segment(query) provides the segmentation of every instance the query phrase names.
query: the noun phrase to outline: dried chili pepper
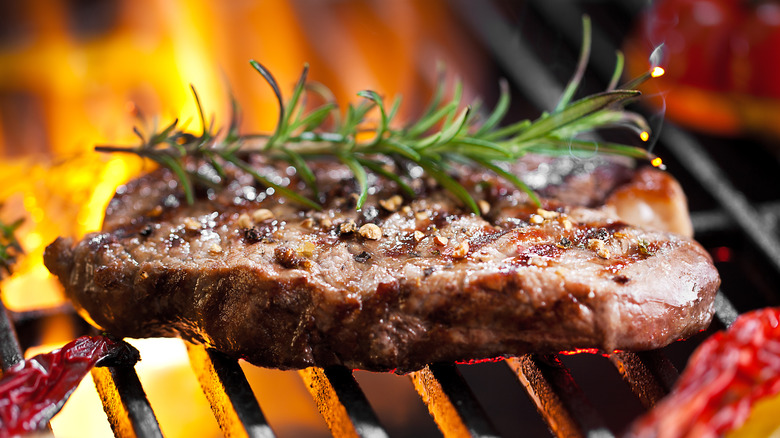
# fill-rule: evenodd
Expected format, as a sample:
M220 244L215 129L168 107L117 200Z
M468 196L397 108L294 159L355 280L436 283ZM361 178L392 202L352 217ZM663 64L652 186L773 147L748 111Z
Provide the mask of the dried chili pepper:
M627 437L649 437L670 438L693 437L702 438L723 436L727 432L734 430L745 422L755 402L762 398L780 393L780 308L767 308L741 315L728 330L717 333L705 341L694 353L671 394L635 423Z
M52 352L38 355L12 366L0 379L0 438L10 437L44 429L51 418L58 412L86 374L95 366L133 365L139 358L138 350L126 343L103 336L83 336Z

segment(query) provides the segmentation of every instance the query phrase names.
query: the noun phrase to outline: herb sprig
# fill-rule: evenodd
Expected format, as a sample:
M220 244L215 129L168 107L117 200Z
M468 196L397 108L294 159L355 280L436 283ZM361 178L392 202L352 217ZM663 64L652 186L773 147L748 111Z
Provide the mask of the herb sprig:
M17 257L23 253L23 250L15 236L15 232L23 222L23 219L19 219L9 224L6 224L0 221L0 267L8 275L12 275L12 267L15 262ZM2 272L0 272L0 278L4 277L3 276Z
M233 116L225 134L214 133L213 122L207 123L197 92L192 88L203 129L199 136L178 128L178 120L147 138L138 129L134 130L142 142L138 147L97 146L96 151L131 153L148 158L173 171L180 181L188 203L194 202L193 184L197 182L212 186L225 179L224 165L229 162L252 175L257 182L306 207L319 210L317 182L309 164L315 160L336 159L349 168L354 175L360 194L355 208L361 209L369 191L368 173L372 172L394 181L410 197L415 194L405 178L385 169L380 157L413 163L454 195L474 213L479 214L479 207L470 194L451 174L453 163L463 163L488 169L526 193L534 203L540 203L537 196L520 177L509 172L505 165L528 153L559 154L575 151L592 151L649 160L655 156L640 147L601 141L583 140L577 138L604 128L621 127L646 135L650 129L643 116L625 109L625 105L639 97L640 91L615 87L623 69L622 55L618 54L615 71L608 90L577 100L573 100L586 67L590 44L590 22L585 18L582 53L576 71L554 111L544 113L535 120L525 120L501 126L510 104L508 87L505 81L500 81L501 93L495 108L485 117L479 117L478 104L461 108L462 84L456 80L449 100L445 100L444 80L440 82L428 107L416 121L401 127L395 122L402 99L398 98L389 103L375 91L365 90L356 94L363 99L356 104L349 104L342 116L328 89L321 85L307 83L308 65L305 66L286 104L277 81L267 68L253 60L249 63L269 84L279 103L279 119L271 135L241 135L238 131L238 106L233 99ZM261 154L272 160L282 160L295 168L313 196L305 196L275 182L257 172L249 163L248 154ZM207 178L203 173L188 169L184 161L188 157L208 164L220 178ZM307 108L305 101L308 94L319 95L325 103L312 109ZM379 120L372 120L370 114L377 114ZM254 146L246 147L250 140L254 140Z

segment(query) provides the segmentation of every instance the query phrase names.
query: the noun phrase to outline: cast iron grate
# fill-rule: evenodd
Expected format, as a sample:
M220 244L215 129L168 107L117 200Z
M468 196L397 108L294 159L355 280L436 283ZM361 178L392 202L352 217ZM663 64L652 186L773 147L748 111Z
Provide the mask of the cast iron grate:
M692 212L698 238L710 249L734 244L736 234L742 242L738 252L748 261L724 265L724 288L717 296L715 330L730 325L740 312L777 303L776 291L766 287L750 301L738 297L739 307L732 301L740 292L734 285L762 288L758 279L764 275L780 276L780 243L775 227L780 199L755 205L750 195L736 188L719 163L695 137L669 124L663 127L658 150L676 168L689 197L709 197L714 206ZM576 376L559 355L527 355L502 361L524 389L554 436L610 437L618 433L588 394L581 387ZM505 5L486 3L476 10L468 0L452 0L451 5L459 14L467 31L483 44L518 91L535 107L551 108L561 88L530 46L517 37L516 24L509 21ZM238 363L218 352L195 345L187 345L190 364L225 436L274 437L255 395ZM461 372L463 365L435 364L411 375L410 379L444 436L501 436L492 415ZM334 436L389 437L350 370L339 366L325 369L307 369L299 372ZM93 378L116 437L161 437L161 429L133 368L95 368ZM669 356L682 356L681 366L697 343L696 338L662 350L637 353L621 352L607 356L640 404L647 409L667 394L677 377L677 368ZM47 320L59 318L71 319L76 334L86 333L89 328L68 306L46 311L15 313L0 309L0 360L4 369L22 359L22 349L40 343L41 331ZM521 13L539 20L555 34L563 35L574 53L578 49L580 16L586 11L575 3L567 3L567 8L551 8L549 2L542 1L523 3ZM614 22L630 22L638 9L625 8L623 3L598 2L583 5L600 9L594 16L594 54L615 52L617 38L600 30L614 27ZM595 71L596 80L606 81L609 71ZM751 269L735 269L735 265L750 265ZM611 14L597 14L606 8Z

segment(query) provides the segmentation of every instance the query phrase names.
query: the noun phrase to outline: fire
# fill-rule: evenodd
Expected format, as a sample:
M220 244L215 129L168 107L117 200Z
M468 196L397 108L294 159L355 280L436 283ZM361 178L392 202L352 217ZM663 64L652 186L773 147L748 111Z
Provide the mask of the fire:
M92 11L75 2L35 0L18 4L25 39L0 49L0 220L9 222L24 216L25 221L17 235L27 253L11 277L0 283L3 300L11 310L36 309L63 303L60 286L42 264L43 248L59 236L79 237L100 229L104 208L119 185L149 168L149 164L128 156L99 155L91 150L98 144L137 145L132 126L147 127L133 117L139 113L147 116L146 124L167 124L177 116L194 133L203 129L188 85L194 85L209 119L214 116L217 127L228 123L230 94L234 94L242 108L243 132L271 131L276 123L277 105L273 93L246 62L256 58L272 70L286 99L305 62L311 63L311 79L329 85L339 102L354 101L357 90L369 88L389 97L406 90L405 101L413 106L426 102L437 82L436 60L458 73L467 85L482 83L481 58L472 42L462 37L443 1L367 3L363 2L307 3L304 9L287 2L242 3L175 0L149 3L126 0L107 2L113 6ZM163 364L147 371L151 377L140 377L149 393L171 389L161 382L175 382L176 387L168 397L152 403L167 436L202 436L213 431L213 421L203 398L189 395L201 392L190 369L165 348L141 348L145 363L160 355ZM91 381L81 384L91 396L73 398L55 424L56 436L84 436L94 429L83 424L86 417L105 424ZM297 430L299 417L286 415L275 428ZM250 384L257 373L265 375L264 385L279 379L272 373L249 372ZM296 398L283 407L293 413L304 409ZM82 30L75 17L92 14ZM165 425L186 422L186 431ZM167 412L163 406L181 407L181 411Z
M577 349L573 350L561 351L557 354L569 356L567 355L589 354L602 354L602 353L599 349L591 348L585 348L581 349Z
M99 228L105 205L116 186L141 169L141 161L118 157L111 158L95 156L79 155L60 163L34 163L29 159L0 163L0 172L2 183L0 190L0 202L6 206L0 213L0 218L9 222L24 215L25 221L17 235L27 255L16 267L16 274L2 282L3 300L10 309L19 310L46 307L62 303L63 299L56 281L49 275L41 260L45 246L60 235L80 235Z
M651 160L651 164L655 167L661 168L663 166L663 162L661 158L660 157L656 157Z
M649 136L649 132L645 131L642 131L640 134L640 139L645 142L649 140L650 134Z
M650 73L653 78L656 78L662 76L665 72L665 70L661 67L657 66L652 69L651 73Z

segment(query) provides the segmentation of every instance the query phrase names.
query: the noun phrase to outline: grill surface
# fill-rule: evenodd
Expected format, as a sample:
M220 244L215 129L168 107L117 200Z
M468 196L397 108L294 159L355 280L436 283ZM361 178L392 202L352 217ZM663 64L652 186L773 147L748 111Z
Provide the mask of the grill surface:
M693 349L712 331L729 326L741 312L778 303L780 297L774 285L780 274L780 242L775 225L780 211L777 181L755 185L749 172L741 175L738 170L760 164L768 177L778 174L778 157L757 144L696 137L668 123L663 127L655 152L666 160L669 170L682 182L690 201L697 238L707 249L730 248L732 258L716 261L724 282L716 301L716 318L710 331L660 350L640 353L622 352L607 356L526 355L496 363L469 365L435 364L409 376L440 430L447 436L546 435L608 437L618 434L632 419L667 394ZM551 109L562 89L557 75L571 71L579 48L581 15L588 11L594 20L593 71L588 73L586 84L605 84L609 77L613 53L639 9L624 2L567 3L567 8L554 7L555 2L486 3L475 9L468 0L452 0L451 5L459 14L465 29L495 58L497 73L509 78L521 100L514 111L523 112L523 105ZM273 433L237 361L197 345L188 345L189 360L225 436L272 437ZM337 367L325 369L307 369L299 372L334 436L389 437L350 370ZM116 436L158 437L163 436L134 368L98 368L91 373ZM67 307L37 312L15 313L0 308L0 360L4 369L21 359L22 350L41 342L41 329L49 319L72 319L73 335L85 334L90 328ZM523 417L497 395L508 391L491 379L498 374L508 378L509 385L524 389L545 423ZM518 32L532 31L537 52L550 43L558 47L555 56L571 64L553 70Z

